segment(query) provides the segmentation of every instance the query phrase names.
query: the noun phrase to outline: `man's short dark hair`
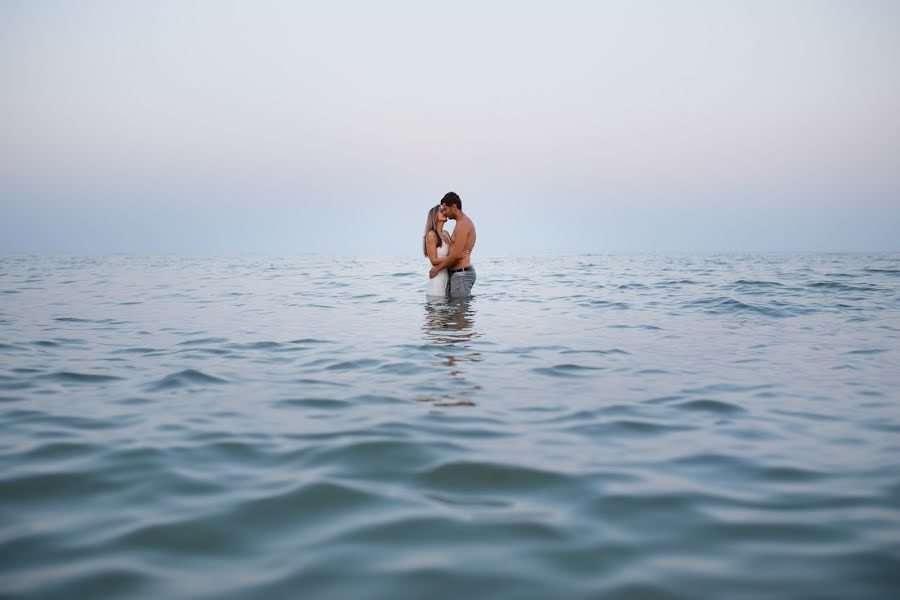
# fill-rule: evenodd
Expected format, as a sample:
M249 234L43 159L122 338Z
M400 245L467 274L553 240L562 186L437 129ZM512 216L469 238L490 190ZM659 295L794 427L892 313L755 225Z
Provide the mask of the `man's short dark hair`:
M462 208L462 203L459 195L452 191L445 194L440 203L443 204L454 206L461 210Z

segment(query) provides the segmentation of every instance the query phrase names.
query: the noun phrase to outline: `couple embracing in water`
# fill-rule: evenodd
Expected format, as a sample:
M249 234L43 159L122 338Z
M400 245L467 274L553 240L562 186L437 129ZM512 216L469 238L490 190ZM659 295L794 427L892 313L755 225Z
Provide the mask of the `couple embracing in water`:
M476 240L476 233L473 221L463 213L461 200L458 194L449 191L442 199L440 204L429 210L423 243L424 253L431 263L427 292L428 297L468 298L476 279L475 270L469 259ZM442 230L448 218L457 221L451 237Z

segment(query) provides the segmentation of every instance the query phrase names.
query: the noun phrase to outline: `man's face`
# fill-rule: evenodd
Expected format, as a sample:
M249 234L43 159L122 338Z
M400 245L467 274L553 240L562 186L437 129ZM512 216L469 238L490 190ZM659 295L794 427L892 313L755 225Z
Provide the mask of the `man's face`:
M448 218L449 219L453 219L455 220L457 216L455 211L455 207L451 205L441 203L441 207Z

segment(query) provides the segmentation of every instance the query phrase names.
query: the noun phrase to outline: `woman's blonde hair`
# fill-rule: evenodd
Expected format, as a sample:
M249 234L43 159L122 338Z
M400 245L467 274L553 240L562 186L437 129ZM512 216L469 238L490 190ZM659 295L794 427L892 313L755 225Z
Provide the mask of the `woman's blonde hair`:
M430 209L428 213L425 229L425 233L423 237L423 254L427 257L427 250L426 239L429 231L433 231L437 237L437 247L442 247L443 241L438 226L437 215L441 208L440 204Z

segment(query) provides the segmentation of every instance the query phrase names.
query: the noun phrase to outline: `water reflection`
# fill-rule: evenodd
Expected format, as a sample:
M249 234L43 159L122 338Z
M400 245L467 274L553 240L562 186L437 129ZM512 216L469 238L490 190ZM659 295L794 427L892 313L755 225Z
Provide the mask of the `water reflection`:
M422 401L432 402L437 406L474 405L473 397L482 387L469 379L467 372L466 363L476 363L483 360L483 355L471 347L471 342L481 336L475 329L475 312L473 299L447 299L445 300L430 300L425 303L423 333L428 343L442 347L434 355L447 370L440 370L441 379L429 389L435 393L417 398Z

